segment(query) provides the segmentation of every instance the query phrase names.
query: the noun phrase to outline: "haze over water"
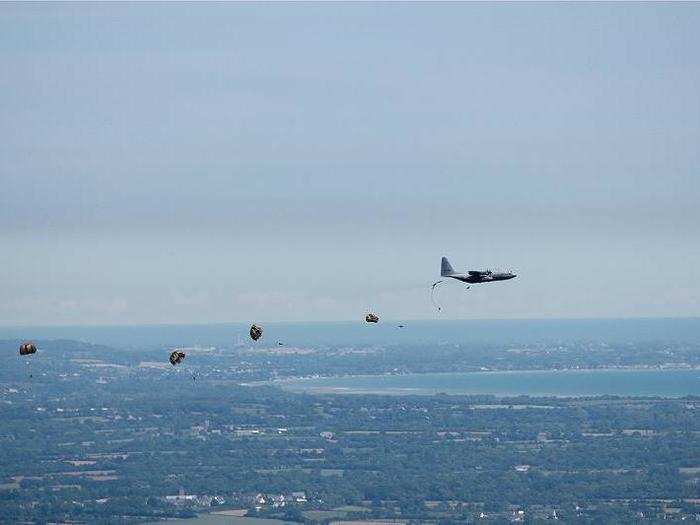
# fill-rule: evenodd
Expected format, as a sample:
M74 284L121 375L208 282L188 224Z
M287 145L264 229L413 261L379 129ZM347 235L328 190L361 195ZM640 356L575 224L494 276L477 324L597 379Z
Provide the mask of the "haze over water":
M620 343L649 342L692 342L700 340L700 318L676 318L672 319L523 320L380 321L379 325L367 325L361 318L354 322L284 323L263 323L266 329L260 345L275 344L279 339L288 345L325 344L365 345L424 344L454 344L487 343L498 344L570 341ZM122 348L154 347L172 345L227 345L248 341L249 324L231 323L230 324L60 327L0 327L0 339L72 339ZM404 324L406 328L398 328L398 324Z

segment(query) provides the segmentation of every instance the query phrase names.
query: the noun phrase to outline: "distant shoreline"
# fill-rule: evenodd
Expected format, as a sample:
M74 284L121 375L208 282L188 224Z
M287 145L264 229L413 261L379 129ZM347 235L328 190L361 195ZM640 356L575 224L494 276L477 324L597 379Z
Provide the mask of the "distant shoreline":
M434 395L438 394L507 397L519 396L573 398L610 396L676 398L691 396L700 396L700 366L688 367L616 367L577 369L504 370L462 372L436 372L401 374L354 375L296 378L286 378L263 382L247 382L244 386L275 386L289 392L384 395Z
M266 333L256 346L275 345L279 341L291 346L316 345L347 346L370 345L392 346L401 345L442 345L559 343L563 341L572 342L618 344L643 343L672 343L697 344L700 339L700 317L657 318L495 319L436 319L392 321L382 316L379 324L370 326L361 319L342 321L261 322ZM123 348L136 348L174 346L204 346L231 347L237 343L251 343L248 333L250 323L212 323L208 324L110 325L34 327L0 326L0 340L72 340Z
M342 374L336 375L292 376L271 380L257 381L241 383L241 386L263 386L288 383L309 380L338 379L366 378L408 376L429 375L443 375L443 376L472 374L476 375L497 373L504 374L537 373L566 372L605 372L618 371L622 372L651 371L686 371L700 370L700 365L695 365L684 367L680 366L658 367L636 366L630 366L587 368L549 368L527 369L500 369L478 370L446 372L419 372L368 374Z

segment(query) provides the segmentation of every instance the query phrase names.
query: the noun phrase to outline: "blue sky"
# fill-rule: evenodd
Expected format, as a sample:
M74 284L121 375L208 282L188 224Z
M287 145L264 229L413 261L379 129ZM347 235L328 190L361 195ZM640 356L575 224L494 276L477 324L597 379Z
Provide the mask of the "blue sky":
M495 266L516 268L518 279L466 291L456 284L440 290L446 318L700 316L700 31L700 4L375 4L0 4L0 135L0 324L95 324L354 319L371 307L388 318L434 318L427 289L438 273L440 255L448 255L456 268Z

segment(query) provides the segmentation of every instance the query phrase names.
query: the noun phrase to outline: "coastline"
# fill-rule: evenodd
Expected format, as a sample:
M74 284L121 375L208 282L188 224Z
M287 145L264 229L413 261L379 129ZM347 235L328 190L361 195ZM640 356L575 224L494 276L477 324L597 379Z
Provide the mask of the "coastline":
M380 395L434 395L442 393L453 395L489 395L497 397L594 397L607 396L630 397L671 397L675 398L700 395L700 374L695 378L694 373L700 372L700 367L615 367L576 369L498 370L459 372L436 372L395 374L289 377L266 381L244 383L243 386L275 386L290 392ZM562 376L566 376L566 381L561 381ZM650 375L652 380L652 386L649 386Z

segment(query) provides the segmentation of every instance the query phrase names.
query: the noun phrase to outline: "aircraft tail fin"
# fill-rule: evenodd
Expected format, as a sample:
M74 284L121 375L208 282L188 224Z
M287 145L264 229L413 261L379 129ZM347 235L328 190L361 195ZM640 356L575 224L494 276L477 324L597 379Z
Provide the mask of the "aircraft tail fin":
M442 257L441 264L441 276L445 277L448 276L455 274L455 272L451 265L446 257Z

